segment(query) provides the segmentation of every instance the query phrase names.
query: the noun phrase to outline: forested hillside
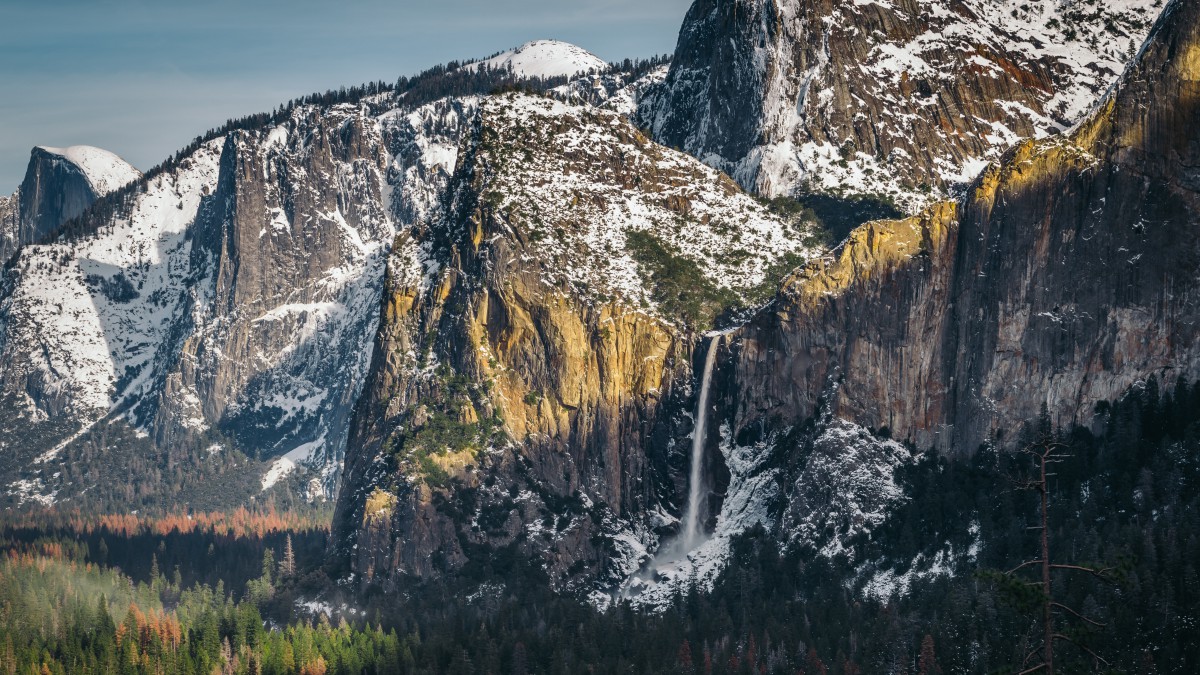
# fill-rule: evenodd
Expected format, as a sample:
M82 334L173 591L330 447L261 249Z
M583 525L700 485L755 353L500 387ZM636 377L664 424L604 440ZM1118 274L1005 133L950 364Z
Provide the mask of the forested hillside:
M619 606L605 613L548 592L543 572L520 556L497 553L454 580L415 586L407 596L348 596L322 571L324 531L278 517L196 518L197 527L176 521L60 520L30 521L0 533L5 550L0 577L0 672L105 673L206 673L220 666L233 673L817 673L845 675L867 673L1016 672L1041 631L1038 595L1024 592L1002 573L1037 556L1038 495L1020 487L1035 467L1025 455L981 453L968 463L949 462L931 455L902 472L911 500L897 507L888 527L831 560L799 549L783 553L754 531L737 540L730 565L710 594L682 584L671 607L651 614ZM1059 630L1080 644L1059 647L1059 672L1180 673L1200 668L1200 647L1193 638L1200 607L1196 568L1200 542L1200 384L1163 387L1153 379L1125 399L1098 407L1098 433L1083 429L1051 433L1046 426L1029 443L1051 440L1064 445L1051 486L1050 539L1055 562L1112 569L1101 577L1065 571L1055 573L1054 600L1103 625L1057 611ZM919 561L954 550L971 551L967 562L924 571Z

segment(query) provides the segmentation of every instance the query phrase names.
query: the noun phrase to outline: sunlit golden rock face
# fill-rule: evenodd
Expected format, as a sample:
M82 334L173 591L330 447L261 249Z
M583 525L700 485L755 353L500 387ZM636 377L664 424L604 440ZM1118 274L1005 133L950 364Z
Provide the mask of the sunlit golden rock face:
M1138 62L1078 129L1061 137L1019 143L978 178L959 206L939 206L912 220L865 224L828 258L809 265L787 281L773 310L745 328L737 345L738 428L790 423L810 417L824 398L837 414L923 446L970 453L981 443L1010 438L1045 407L1055 424L1090 424L1095 404L1112 399L1151 375L1170 381L1200 375L1200 286L1200 196L1200 87L1196 86L1200 2L1175 2L1164 12Z
M1016 139L1051 134L1084 118L1088 108L1118 77L1162 5L1151 0L1094 4L1086 14L1070 3L1011 4L986 0L904 0L852 3L817 0L696 0L685 19L670 74L642 103L641 118L657 140L683 148L728 171L742 184L760 194L778 195L806 189L889 194L907 207L929 204L951 184L970 182L981 164L999 157Z
M421 246L438 264L406 276L393 261L372 373L355 417L335 526L346 558L363 583L393 587L406 578L430 578L482 561L532 559L560 590L585 592L631 571L613 569L619 532L639 542L654 541L652 515L680 502L670 450L687 436L696 360L694 330L622 278L618 248L607 244L592 224L619 221L623 199L643 196L663 209L664 231L693 234L720 224L713 204L738 195L729 181L693 168L663 169L673 155L617 121L600 116L510 125L485 105L472 139L462 150L447 204L449 228L415 228L397 240L396 252ZM811 260L786 278L774 299L739 328L720 337L711 395L716 441L748 448L826 413L850 422L821 451L836 458L838 443L866 443L872 431L950 453L971 453L982 443L1009 444L1024 424L1045 410L1055 424L1090 424L1095 404L1119 396L1142 379L1200 376L1200 232L1195 51L1199 2L1176 2L1165 12L1140 60L1079 128L1054 138L1019 142L979 176L959 201L935 203L909 219L866 223L829 255ZM708 252L709 275L720 275L733 250ZM592 176L588 189L555 183L559 174ZM508 170L523 163L563 169L546 175ZM585 152L579 138L609 139Z
M675 475L667 466L670 449L687 436L695 334L709 327L723 302L741 302L747 313L772 261L808 255L807 232L768 210L721 173L682 153L655 145L623 117L535 97L503 96L482 102L477 127L462 149L443 220L400 235L382 305L383 317L372 374L356 414L337 519L339 529L358 537L352 567L377 583L434 576L470 562L473 551L512 548L544 568L558 587L597 577L612 560L612 535L636 530L649 537L651 516L676 497ZM692 280L715 288L714 296L688 301L655 290L660 280L629 252L636 235L654 237L673 258L663 263L701 270ZM397 496L385 529L367 506L379 488ZM426 257L417 274L402 273L404 252L420 247ZM676 304L690 311L686 316L671 313Z

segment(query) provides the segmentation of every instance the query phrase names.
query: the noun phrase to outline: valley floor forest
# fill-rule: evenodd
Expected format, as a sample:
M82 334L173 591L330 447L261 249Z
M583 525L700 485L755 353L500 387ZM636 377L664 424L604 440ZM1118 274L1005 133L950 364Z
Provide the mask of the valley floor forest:
M6 521L0 534L0 673L231 673L246 674L479 673L548 673L806 674L1020 672L1027 653L1037 648L1042 630L1040 589L1006 571L1038 556L1038 495L1022 488L1036 468L1028 456L984 451L966 461L929 456L903 473L911 497L862 550L884 553L894 578L906 579L891 597L867 599L856 590L855 564L804 550L780 551L747 532L712 594L681 586L672 607L658 614L618 606L604 612L548 591L539 571L515 556L498 555L450 582L417 585L410 593L360 596L334 585L326 556L328 512L284 517L274 512L110 517L26 514ZM1137 392L1098 411L1106 420L1104 433L1040 429L1063 448L1050 488L1050 537L1056 559L1106 569L1105 575L1055 573L1056 622L1065 638L1056 650L1058 672L1183 673L1200 667L1197 619L1200 615L1200 385L1178 382L1164 390L1153 380ZM974 568L921 577L904 576L931 549L978 546Z

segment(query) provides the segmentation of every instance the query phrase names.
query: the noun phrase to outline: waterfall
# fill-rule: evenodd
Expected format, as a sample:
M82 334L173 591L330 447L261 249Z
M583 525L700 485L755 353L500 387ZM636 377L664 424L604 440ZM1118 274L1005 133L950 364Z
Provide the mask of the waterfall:
M703 459L705 444L708 401L711 377L721 333L715 333L709 338L694 419L687 504L683 517L684 527L677 537L660 548L656 555L642 567L641 572L630 576L621 587L618 597L624 599L639 595L644 589L658 582L659 574L682 575L690 569L689 554L705 542L705 535L701 527L701 512L704 506Z
M682 535L682 550L687 551L692 549L701 542L700 512L702 507L703 456L706 436L706 422L710 382L719 340L719 336L712 336L708 345L696 409L692 442L688 499L684 517L685 526Z

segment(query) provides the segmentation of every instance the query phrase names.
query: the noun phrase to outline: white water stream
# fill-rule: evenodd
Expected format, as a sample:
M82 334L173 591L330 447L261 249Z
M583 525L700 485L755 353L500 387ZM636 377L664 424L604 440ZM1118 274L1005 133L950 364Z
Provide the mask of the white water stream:
M684 529L681 536L679 550L690 551L704 540L700 522L700 512L703 506L703 458L706 436L707 404L711 377L717 350L718 337L714 336L710 340L708 345L696 410L692 442L688 500L684 516Z
M709 340L697 399L692 438L688 492L688 497L683 516L683 529L676 538L662 546L652 560L643 567L641 572L632 576L623 586L620 593L622 599L638 594L649 584L653 584L660 573L678 572L689 567L688 555L707 541L701 520L705 505L705 493L703 464L706 436L709 388L718 346L721 334L714 334Z

